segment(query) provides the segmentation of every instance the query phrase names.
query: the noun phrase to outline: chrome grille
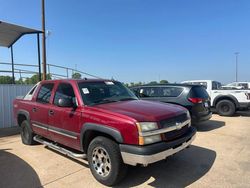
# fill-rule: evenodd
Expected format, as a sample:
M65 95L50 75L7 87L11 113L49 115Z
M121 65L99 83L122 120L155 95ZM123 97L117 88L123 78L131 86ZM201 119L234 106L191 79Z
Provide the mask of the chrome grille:
M161 128L165 128L173 126L176 126L176 123L180 123L185 121L188 120L187 114L185 113L186 114L182 114L169 119L164 120L160 121L160 124ZM183 127L179 130L174 130L170 132L165 133L164 135L165 139L163 140L168 141L173 140L178 138L182 136L184 134L185 134L188 129L188 123L187 125Z
M186 113L184 114L183 114L173 117L169 119L167 119L160 121L160 124L161 128L165 128L169 127L174 126L177 124L175 123L180 123L186 121L188 118Z

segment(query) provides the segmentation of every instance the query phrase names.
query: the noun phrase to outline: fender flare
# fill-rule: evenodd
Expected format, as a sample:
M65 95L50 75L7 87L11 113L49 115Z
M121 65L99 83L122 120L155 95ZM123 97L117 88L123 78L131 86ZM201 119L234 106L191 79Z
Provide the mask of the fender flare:
M30 115L28 111L24 110L18 110L17 115L16 119L17 117L17 124L18 122L18 116L20 115L24 115L29 123L30 125Z
M239 107L239 103L236 97L232 95L218 95L214 100L213 102L213 106L216 107L216 103L221 99L223 100L226 99L224 100L228 99L232 100L234 103L237 109Z
M102 133L104 133L110 136L115 139L118 143L123 143L123 138L121 134L117 129L104 125L92 123L84 123L81 129L80 138L80 144L82 152L84 149L83 141L85 137L87 132L90 131L96 131Z

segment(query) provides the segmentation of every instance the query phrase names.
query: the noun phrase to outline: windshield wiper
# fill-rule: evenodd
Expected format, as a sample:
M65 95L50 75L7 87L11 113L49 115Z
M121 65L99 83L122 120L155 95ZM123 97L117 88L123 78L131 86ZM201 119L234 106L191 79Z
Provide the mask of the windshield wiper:
M93 101L94 104L93 105L103 104L107 103L118 102L118 100L110 99L100 99L102 100Z
M136 98L128 97L126 98L119 99L119 101L123 101L132 100L138 100Z

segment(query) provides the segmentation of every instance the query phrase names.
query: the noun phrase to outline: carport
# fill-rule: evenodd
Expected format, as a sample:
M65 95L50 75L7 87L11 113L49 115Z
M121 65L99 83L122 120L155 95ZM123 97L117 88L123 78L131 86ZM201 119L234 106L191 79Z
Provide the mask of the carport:
M30 65L22 64L16 64L14 63L13 52L13 45L23 36L29 34L33 34L37 35L37 40L38 60L38 66L37 64L39 76L39 80L41 80L41 69L40 50L40 33L42 33L42 31L17 25L0 21L0 46L10 48L11 64L11 70L4 70L0 69L0 73L12 73L12 83L15 84L15 73L20 73L15 70L15 65L28 66ZM0 64L5 65L10 65L10 63L6 63L2 62Z

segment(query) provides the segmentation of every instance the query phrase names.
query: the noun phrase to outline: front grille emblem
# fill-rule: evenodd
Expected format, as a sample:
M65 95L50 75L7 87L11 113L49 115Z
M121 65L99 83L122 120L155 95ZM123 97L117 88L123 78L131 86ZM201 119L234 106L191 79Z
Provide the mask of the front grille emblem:
M178 122L176 122L175 127L176 125L176 130L180 130L182 127L182 123Z

